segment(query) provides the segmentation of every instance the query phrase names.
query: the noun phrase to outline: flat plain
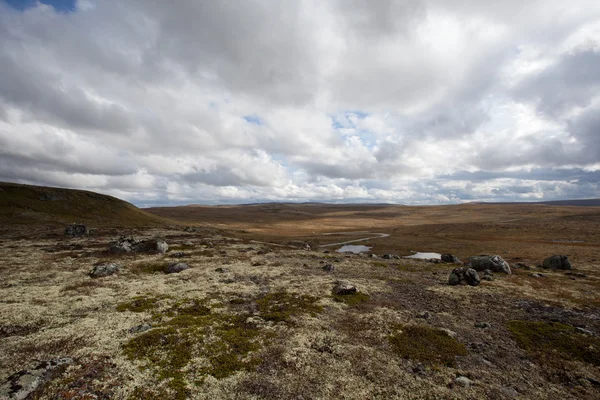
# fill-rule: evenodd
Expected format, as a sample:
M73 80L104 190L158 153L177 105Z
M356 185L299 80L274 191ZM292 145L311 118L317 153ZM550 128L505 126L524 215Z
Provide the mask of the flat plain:
M72 216L56 218L47 202L73 201L65 195L49 198L36 192L47 215L40 222L36 199L21 210L14 202L0 235L0 397L15 398L15 376L27 374L45 361L66 360L64 364L46 372L26 398L37 399L338 399L594 399L600 397L600 208L525 204L476 204L418 207L377 205L269 204L238 206L191 206L134 210L135 224L121 224L107 214L85 220L93 230L88 236L70 237L62 232ZM499 254L512 266L523 263L509 275L495 272L493 280L482 280L478 286L448 286L448 275L460 265L402 258L415 252L451 253L464 261L476 254ZM151 252L114 253L108 246L124 234L141 239L162 238L170 247L165 253ZM573 270L547 270L538 266L544 258L558 253L569 256ZM328 244L364 239L355 243L371 247L369 254L336 253L339 247ZM118 273L91 279L89 272L100 263L117 263ZM336 295L333 290L339 280L356 286L356 294ZM178 273L165 274L167 265L184 261L190 268ZM19 224L19 214L38 217Z

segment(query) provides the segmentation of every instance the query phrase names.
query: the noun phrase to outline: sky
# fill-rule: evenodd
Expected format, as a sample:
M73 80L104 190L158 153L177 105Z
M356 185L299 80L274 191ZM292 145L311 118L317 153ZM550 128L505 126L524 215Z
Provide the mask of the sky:
M425 0L219 0L179 0L173 3L161 0L0 0L0 181L84 189L117 196L139 206L271 202L346 202L423 204L448 204L477 201L534 201L600 197L600 2L596 0Z

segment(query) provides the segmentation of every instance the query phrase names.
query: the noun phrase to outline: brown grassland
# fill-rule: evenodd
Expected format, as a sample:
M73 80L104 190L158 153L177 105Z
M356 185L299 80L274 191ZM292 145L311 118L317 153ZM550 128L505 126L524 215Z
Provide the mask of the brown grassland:
M2 227L0 234L0 385L14 373L43 360L69 356L74 361L53 374L28 397L35 399L597 399L600 393L600 208L513 204L503 205L479 204L421 207L370 205L271 204L215 207L195 206L131 210L131 225L109 215L130 208L117 202L95 213L102 219L84 218L95 231L89 237L67 238L62 231L72 215L60 219L51 206L57 195L41 196L36 192L24 208L16 191L11 192L9 211L5 190L0 192ZM452 253L464 260L477 254L499 254L510 263L528 263L532 270L514 269L512 275L495 274L495 279L476 286L448 286L448 275L455 266L419 260L373 258L365 254L341 254L327 244L375 236L373 232L390 234L356 243L369 245L373 254L409 255L412 251ZM108 243L123 234L144 238L163 237L170 247L166 254L109 254ZM566 253L574 266L572 271L549 271L537 267L546 256ZM123 266L116 275L93 279L87 275L95 264L109 260ZM338 279L353 282L360 293L336 297L331 290ZM178 274L163 273L166 264L183 261L191 267ZM310 243L310 250L299 247L298 241ZM325 264L333 264L334 271L322 270ZM149 330L131 329L146 324Z

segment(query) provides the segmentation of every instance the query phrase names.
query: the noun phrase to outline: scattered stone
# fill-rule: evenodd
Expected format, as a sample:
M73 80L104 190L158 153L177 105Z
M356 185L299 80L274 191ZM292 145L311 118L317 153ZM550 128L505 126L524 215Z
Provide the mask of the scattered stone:
M454 383L458 385L458 386L465 387L465 388L470 387L473 383L474 382L470 379L464 376L460 376L454 379Z
M287 245L305 250L311 250L311 246L306 242L300 241L291 241L287 243Z
M168 274L177 273L181 272L187 269L190 269L188 265L184 263L171 263L173 264L169 264L165 272Z
M140 333L142 333L151 329L152 329L152 326L148 324L142 324L137 326L136 326L129 329L129 333L135 334Z
M519 395L518 391L512 387L502 387L499 389L505 399L506 398L517 398Z
M432 316L431 315L429 311L425 311L418 313L415 318L428 319Z
M531 267L528 265L524 263L517 263L513 265L514 270L515 269L518 269L531 270Z
M264 265L264 262L262 261L255 261L250 264L253 266L260 266Z
M593 336L594 335L591 331L581 327L576 327L576 330L580 333L587 335Z
M370 253L369 252L368 257L373 258L378 258L378 256L376 254Z
M454 339L456 339L457 333L449 329L445 328L441 328L441 330L445 332L448 336Z
M451 273L449 277L448 283L451 285L467 284L471 286L476 286L480 284L480 279L477 273L474 269L470 268L463 267L459 267L454 269Z
M497 255L490 256L488 255L482 255L470 257L470 261L471 267L477 271L483 271L489 269L494 272L500 272L508 274L511 274L511 270L509 265L501 256Z
M389 254L385 254L381 257L384 259L390 260L391 259L399 259L401 258L397 255Z
M476 322L474 326L477 328L484 329L491 328L491 324L487 322Z
M426 369L424 365L422 363L418 363L418 364L412 367L412 372L416 374L422 375L426 373Z
M323 253L325 254L329 254L332 252L329 250L324 250Z
M49 361L44 361L39 363L33 367L28 369L22 370L8 377L0 386L0 399L21 400L28 399L33 392L44 383L52 379L60 371L59 367L69 365L73 363L72 358L56 358Z
M187 241L182 244L185 246L190 247L194 247L195 245L194 243L190 241Z
M332 264L325 264L322 268L322 270L327 272L331 272L335 270L335 266Z
M89 235L89 230L87 226L83 224L71 224L65 228L65 233L66 235L75 236L84 236Z
M115 274L120 269L120 265L114 263L106 262L104 263L96 264L90 272L89 275L92 278L97 278L109 276Z
M572 269L572 266L567 255L553 255L543 260L542 267L548 269L557 269L568 270Z
M461 263L461 261L455 256L449 253L445 253L441 255L441 261L445 263Z
M350 295L354 294L358 292L356 286L349 282L343 281L337 281L333 289L333 293L336 295Z

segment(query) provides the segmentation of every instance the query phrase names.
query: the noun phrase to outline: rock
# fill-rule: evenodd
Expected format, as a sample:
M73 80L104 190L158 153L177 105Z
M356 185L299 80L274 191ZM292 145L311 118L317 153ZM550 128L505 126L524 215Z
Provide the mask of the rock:
M449 277L448 283L451 285L467 284L472 286L476 286L480 284L480 279L477 273L474 269L470 268L463 267L459 267L454 269L451 273Z
M443 331L450 337L454 339L455 339L457 335L456 332L453 331L449 329L445 328L439 328Z
M487 269L483 271L483 279L487 281L492 281L495 279L494 275L492 271L488 269Z
M528 265L524 263L517 263L513 265L514 270L515 269L518 269L531 270L531 267Z
M461 261L455 256L449 253L445 253L441 255L441 261L445 263L460 263Z
M491 328L491 324L487 322L476 322L474 326L477 328L484 329Z
M168 245L163 239L138 240L131 236L130 237L122 236L118 239L110 243L109 248L111 252L124 252L128 253L131 252L148 253L155 252L163 254L168 250Z
M92 278L97 278L109 276L115 274L120 269L120 265L114 263L106 262L104 263L96 264L90 272L89 275Z
M331 272L335 270L335 266L332 264L325 264L322 268L322 270L327 272Z
M464 376L460 376L454 379L454 383L462 387L470 387L473 383L474 382L470 379Z
M194 243L190 241L187 241L183 243L183 246L192 247L196 246L195 245Z
M575 329L580 333L591 336L595 335L591 331L581 327L576 327Z
M356 286L349 282L343 281L337 281L333 289L333 293L336 295L350 295L354 294L358 292Z
M225 273L229 272L229 269L227 268L220 267L215 269L215 272L221 273Z
M188 265L184 263L173 263L168 265L165 272L168 274L177 273L181 272L187 269L190 269Z
M500 272L508 274L511 274L511 270L509 265L501 256L497 255L490 256L488 255L482 255L470 257L470 261L471 267L477 271L483 271L489 269L494 272Z
M572 272L568 272L564 274L571 277L586 278L587 278L587 275L583 273Z
M568 270L573 269L570 262L568 256L564 255L553 255L543 260L542 267L548 269L557 269Z
M329 254L332 252L329 250L324 250L323 253L325 254Z
M172 258L187 258L191 257L191 254L183 252L174 252L176 253L171 253L170 256Z
M137 326L136 326L129 329L129 333L135 334L138 333L142 333L151 329L152 329L152 326L148 324L142 324Z
M418 313L415 318L428 319L432 316L431 315L429 311L425 311Z
M300 241L291 241L287 243L290 246L299 248L305 250L311 250L311 246L306 242Z
M381 258L389 260L392 259L400 259L400 256L392 254L385 254L381 256Z
M89 230L87 226L83 224L71 224L65 228L65 233L66 235L75 236L82 236L89 235Z
M0 399L21 400L28 399L33 392L45 382L52 379L60 371L59 367L68 365L73 363L72 358L56 358L49 361L44 361L39 363L33 367L25 370L22 370L8 377L0 386Z

